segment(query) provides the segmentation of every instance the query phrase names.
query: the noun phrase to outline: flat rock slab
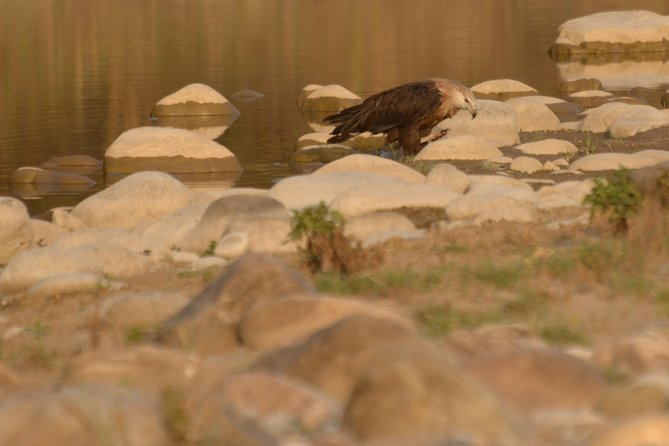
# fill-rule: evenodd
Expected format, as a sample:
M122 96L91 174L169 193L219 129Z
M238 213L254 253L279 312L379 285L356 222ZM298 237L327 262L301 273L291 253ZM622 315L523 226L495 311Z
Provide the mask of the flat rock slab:
M158 170L170 172L241 172L241 167L233 153L223 146L209 139L186 130L170 128L150 127L142 127L126 131L122 134L110 145L105 154L105 173L128 173L146 170Z
M591 172L596 171L616 170L620 168L637 169L652 166L661 162L658 158L641 154L611 153L603 153L599 154L595 154L583 157L573 162L570 167L571 169Z
M471 87L472 92L480 99L489 99L503 101L512 98L538 94L537 90L519 81L511 79L497 79L482 82Z
M669 51L669 17L660 15L649 11L628 11L603 12L570 20L562 24L559 28L559 34L550 51L552 56L557 59L590 54L615 53L664 52Z
M179 90L165 97L156 103L151 113L152 116L191 116L239 114L239 111L223 96L212 88L203 84L195 83L186 86Z
M441 139L428 144L416 155L415 160L488 160L497 158L503 156L503 153L493 145L477 137L470 135L460 135Z
M568 141L559 139L550 138L539 141L525 143L515 146L514 148L528 155L555 155L574 154L578 152L578 148L572 143Z

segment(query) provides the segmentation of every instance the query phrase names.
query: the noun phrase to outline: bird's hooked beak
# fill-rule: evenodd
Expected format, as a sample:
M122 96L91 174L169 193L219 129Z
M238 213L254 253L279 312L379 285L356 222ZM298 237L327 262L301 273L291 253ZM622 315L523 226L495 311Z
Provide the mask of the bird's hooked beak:
M468 110L470 113L472 117L472 119L476 118L478 111L477 107L475 103L469 103L468 106Z

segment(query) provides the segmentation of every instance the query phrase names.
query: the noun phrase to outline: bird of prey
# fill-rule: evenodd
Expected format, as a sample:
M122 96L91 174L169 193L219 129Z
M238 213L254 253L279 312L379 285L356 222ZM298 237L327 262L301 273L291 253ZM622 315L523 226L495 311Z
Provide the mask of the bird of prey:
M458 81L438 78L413 82L394 87L371 96L359 104L345 109L336 114L326 117L325 121L336 126L327 142L332 143L342 142L360 133L368 131L374 134L385 133L387 144L398 141L405 154L416 154L421 148L421 138L429 135L433 127L443 120L451 117L461 109L469 111L473 120L477 113L476 100L471 90ZM442 133L431 139L442 136Z

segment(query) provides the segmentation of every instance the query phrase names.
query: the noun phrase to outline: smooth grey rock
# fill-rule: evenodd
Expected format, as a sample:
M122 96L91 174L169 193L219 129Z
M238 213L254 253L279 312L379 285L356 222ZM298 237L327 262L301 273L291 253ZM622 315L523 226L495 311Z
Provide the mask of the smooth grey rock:
M170 175L159 172L140 172L124 178L110 187L82 201L70 213L81 220L90 227L132 229L141 219L158 219L186 205L193 196L193 192L187 187Z
M29 247L34 235L29 215L26 206L20 201L11 197L0 197L0 265L8 263L12 257L24 251Z
M214 201L209 205L196 225L184 239L180 249L190 252L201 253L208 249L212 242L217 243L230 229L230 225L241 219L247 220L257 218L289 218L290 214L284 206L278 201L269 197L253 195L231 195Z

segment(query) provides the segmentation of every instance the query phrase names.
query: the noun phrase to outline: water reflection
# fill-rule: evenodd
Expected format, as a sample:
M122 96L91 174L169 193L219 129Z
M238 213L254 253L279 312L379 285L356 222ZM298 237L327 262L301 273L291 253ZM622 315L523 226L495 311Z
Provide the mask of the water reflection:
M600 80L604 89L624 90L633 87L644 87L649 88L665 86L669 81L669 60L649 60L641 61L637 59L623 59L613 55L609 58L599 57L593 60L575 60L557 63L558 69L563 80L572 80L582 78L595 78ZM669 58L669 54L664 56Z
M230 188L236 184L241 176L242 172L214 172L210 173L171 173L171 175L186 185L192 188L201 191ZM105 187L109 187L130 174L105 174L104 179Z
M155 126L181 129L188 130L203 137L214 140L222 136L225 132L234 122L239 117L239 113L232 115L190 116L166 117L160 117L152 118L152 122Z

